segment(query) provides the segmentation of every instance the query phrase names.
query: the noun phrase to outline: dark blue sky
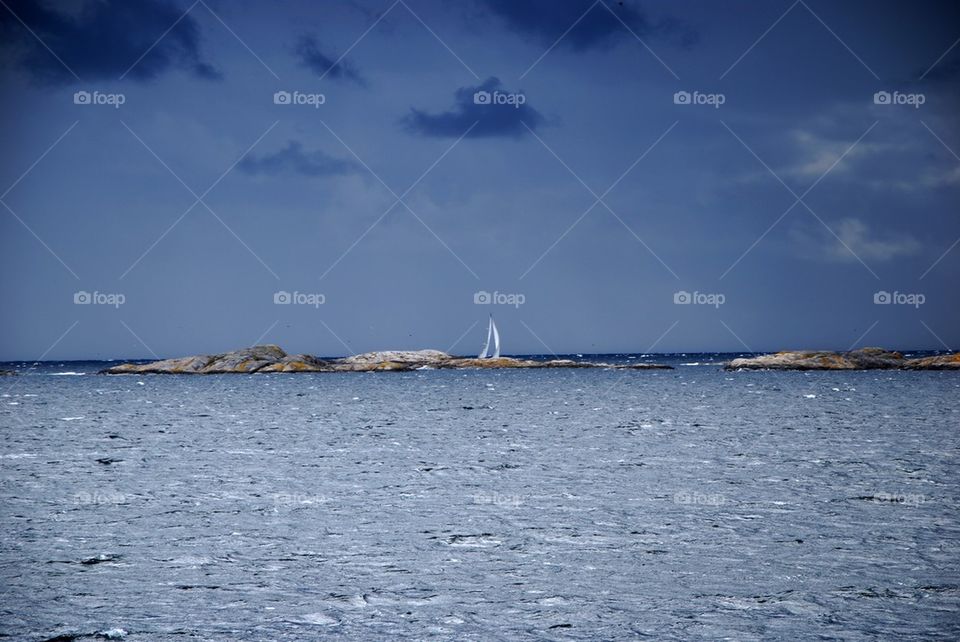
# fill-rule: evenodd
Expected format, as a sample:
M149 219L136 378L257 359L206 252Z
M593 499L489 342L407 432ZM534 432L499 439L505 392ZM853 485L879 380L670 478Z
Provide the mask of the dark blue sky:
M960 6L955 2L650 2L515 0L310 2L119 0L45 2L2 0L0 11L2 109L0 179L1 359L127 358L221 351L263 341L294 351L333 355L376 349L430 347L464 354L479 351L491 311L502 330L505 353L763 350L864 346L946 349L960 346L960 215L960 43Z

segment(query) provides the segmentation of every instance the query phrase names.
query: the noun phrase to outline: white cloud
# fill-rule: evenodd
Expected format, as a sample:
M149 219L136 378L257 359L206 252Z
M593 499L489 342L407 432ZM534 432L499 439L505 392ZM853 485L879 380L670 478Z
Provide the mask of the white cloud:
M819 230L812 233L809 229L795 228L792 233L793 239L801 254L808 257L837 261L855 261L859 259L865 262L876 261L887 261L903 256L913 255L921 249L921 243L909 235L882 235L860 220L853 218L846 218L830 226L829 230L818 224Z
M875 142L864 139L854 145L856 139L848 140L836 140L798 129L791 134L800 159L794 164L780 170L783 175L813 180L820 178L825 172L840 173L850 170L856 161L863 160L882 154L895 154L905 152L907 145L887 142Z

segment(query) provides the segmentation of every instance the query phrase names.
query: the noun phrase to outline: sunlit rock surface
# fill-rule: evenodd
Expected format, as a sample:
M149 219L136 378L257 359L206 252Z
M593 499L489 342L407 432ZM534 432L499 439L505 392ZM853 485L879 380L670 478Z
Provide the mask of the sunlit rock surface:
M601 368L624 369L670 369L670 366L646 363L625 365L575 361L559 359L549 360L534 360L505 357L482 359L471 357L458 357L436 350L370 352L343 358L324 360L308 355L289 355L277 345L263 345L215 355L203 355L161 360L143 364L125 363L102 370L102 374L215 374L238 373L334 372L403 371L425 369L512 368Z
M858 370L881 369L944 370L960 369L960 353L911 359L904 358L901 353L878 348L865 348L847 352L813 351L788 351L754 357L734 359L725 366L728 370L745 369L796 370Z

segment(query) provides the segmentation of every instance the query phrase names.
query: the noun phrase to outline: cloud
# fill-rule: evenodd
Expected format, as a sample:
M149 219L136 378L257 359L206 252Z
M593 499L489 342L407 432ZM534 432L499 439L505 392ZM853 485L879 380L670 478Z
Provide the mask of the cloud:
M847 127L845 121L841 131L836 131L835 123L841 119L839 114L829 126L815 121L802 128L784 129L767 135L767 147L758 148L757 154L768 163L776 174L800 193L822 177L826 176L865 186L892 185L893 178L903 178L902 161L908 155L917 153L919 148L915 135L904 136L900 130L891 131L889 126L882 141L872 134L857 140L858 133L863 133L864 127L858 123ZM772 178L770 171L758 163L751 163L749 170L736 179L744 183L769 182ZM878 175L883 175L882 184L875 181ZM895 171L895 177L886 176Z
M913 176L908 176L904 172L900 172L893 176L876 178L865 181L871 188L878 190L897 190L905 192L927 192L932 189L951 188L960 185L960 166L947 169L936 167L926 169Z
M430 114L414 108L402 121L409 131L427 137L459 137L469 129L469 138L495 137L507 137L518 138L528 133L527 127L534 130L545 121L544 117L528 104L524 94L503 91L500 81L495 77L491 77L479 86L458 88L454 94L454 108L445 112Z
M364 86L365 82L352 64L345 60L338 60L334 57L328 56L321 51L314 36L305 36L300 39L295 49L295 53L299 60L301 65L311 70L319 76L327 75L337 80L351 80Z
M851 148L853 141L830 138L804 130L793 131L790 135L791 148L796 151L797 160L777 170L779 175L798 179L808 184L828 172L832 176L843 176L848 183L855 183L877 190L897 190L911 192L960 185L960 167L944 167L929 156L930 141L922 138L918 140L912 130L891 126L889 119L883 141L872 141L867 137Z
M834 233L824 229L815 234L797 229L793 230L794 241L799 245L806 256L836 261L855 261L859 259L865 261L887 261L902 256L913 255L921 249L921 245L914 237L907 235L882 237L870 229L868 225L859 219L846 218L831 226Z
M35 0L7 0L8 9L0 9L0 29L5 55L40 82L54 84L76 82L72 70L83 80L116 80L129 69L129 78L146 82L172 69L185 70L200 78L217 79L221 74L201 56L199 24L180 8L164 0L87 0L76 15L58 12ZM21 24L20 19L42 40L43 45ZM44 45L57 54L55 58ZM58 56L70 70L58 61Z
M291 140L279 151L261 156L248 155L239 163L238 168L249 175L267 175L274 176L284 174L295 174L312 177L342 175L354 172L357 168L357 164L351 161L344 160L333 157L320 150L312 151L304 151L301 143Z
M795 130L790 133L792 146L798 157L794 163L780 169L779 174L802 179L816 179L827 172L839 174L849 172L862 162L873 158L886 156L892 158L907 151L913 143L909 141L892 141L876 142L865 138L856 143L856 139L828 137L808 130Z
M606 45L619 38L632 38L630 31L641 37L657 32L670 32L682 30L676 22L651 23L643 12L637 9L634 2L619 2L615 0L605 0L606 5L590 0L480 0L483 6L504 21L511 30L546 46L552 45L566 32L558 44L576 51L581 51ZM690 44L696 37L687 30L683 35L684 44Z

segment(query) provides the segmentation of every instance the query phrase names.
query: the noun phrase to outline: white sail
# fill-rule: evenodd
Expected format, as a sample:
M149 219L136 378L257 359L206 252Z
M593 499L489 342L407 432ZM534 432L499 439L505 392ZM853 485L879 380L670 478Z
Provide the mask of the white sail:
M486 359L490 350L491 338L493 339L493 354L488 356L491 358L500 358L500 338L498 330L491 314L489 319L487 337L482 351L478 356L479 359Z
M485 344L482 351L478 356L479 359L483 359L487 358L490 342L492 334L492 325L493 323L491 314L490 320L488 326L488 332Z

